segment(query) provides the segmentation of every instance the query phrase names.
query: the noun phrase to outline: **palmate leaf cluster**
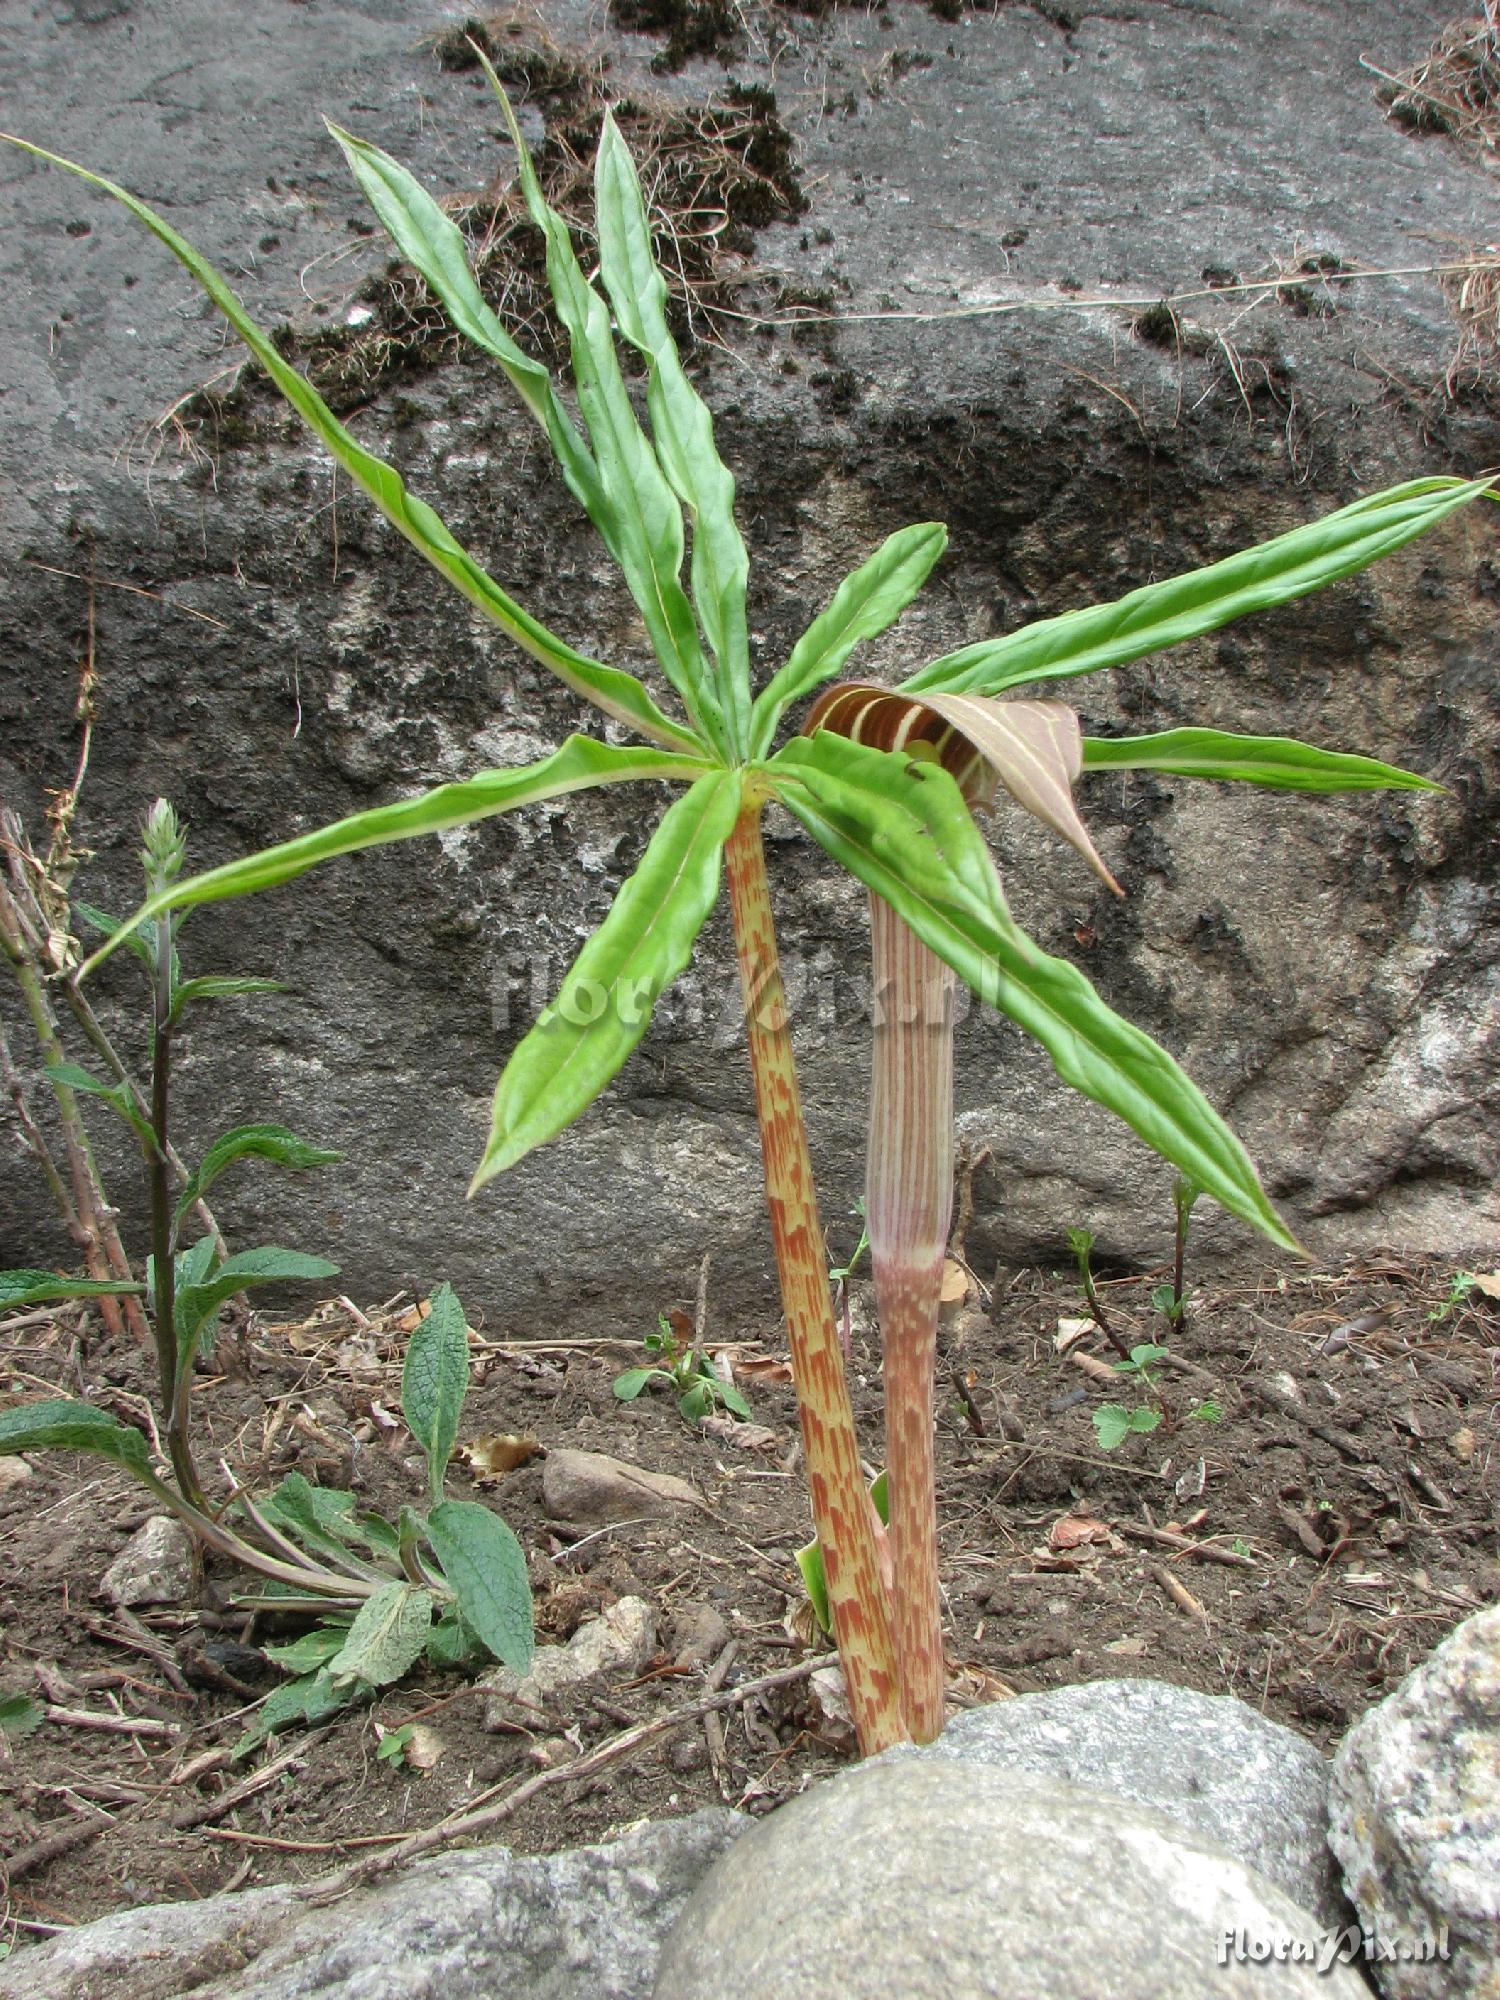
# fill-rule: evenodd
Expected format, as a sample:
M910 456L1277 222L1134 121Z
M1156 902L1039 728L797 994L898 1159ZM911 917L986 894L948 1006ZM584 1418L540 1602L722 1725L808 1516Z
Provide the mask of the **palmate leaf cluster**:
M580 735L530 767L489 772L353 817L172 886L140 915L271 887L341 853L472 822L590 785L660 779L682 786L606 919L500 1077L476 1187L564 1129L609 1084L642 1036L655 1000L684 967L719 892L722 850L742 811L775 797L828 853L881 897L977 993L1043 1044L1064 1081L1107 1108L1220 1204L1286 1246L1292 1243L1239 1142L1165 1050L1110 1010L1078 968L1045 952L1016 924L950 758L927 743L856 742L823 728L773 748L786 711L840 674L857 645L889 627L920 589L946 545L940 523L900 529L842 584L758 696L752 689L745 607L748 554L734 514L734 479L716 452L710 415L674 348L646 205L626 146L606 114L595 164L597 236L586 269L562 219L548 207L505 93L491 74L516 150L523 197L545 243L548 283L570 346L574 414L545 368L519 349L482 296L454 222L401 165L371 144L331 127L384 228L462 333L496 361L551 446L563 478L618 564L651 639L666 685L657 696L635 675L587 657L524 611L390 466L360 445L248 316L222 277L161 218L123 188L41 151L119 199L190 271L337 463L447 581L603 716L645 740L635 748ZM1137 737L1081 738L1042 771L1024 731L1008 728L1005 696L1135 660L1351 575L1488 491L1484 483L1430 477L1405 483L1208 567L948 653L912 674L896 691L925 722L938 717L1018 799L1081 845L1067 792L1078 773L1135 769L1317 792L1427 784L1368 758L1202 727ZM623 347L645 367L644 417L620 362Z

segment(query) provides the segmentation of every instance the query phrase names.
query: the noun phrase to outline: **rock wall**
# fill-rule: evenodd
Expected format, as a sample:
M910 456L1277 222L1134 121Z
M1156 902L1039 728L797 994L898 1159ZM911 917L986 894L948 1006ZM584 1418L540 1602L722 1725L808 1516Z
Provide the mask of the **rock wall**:
M1206 561L1398 479L1500 461L1491 384L1468 361L1444 383L1461 331L1433 267L1492 232L1491 183L1454 145L1386 122L1360 56L1393 71L1422 57L1448 10L1412 0L1039 9L1018 4L945 22L910 0L827 17L754 10L736 47L653 77L653 43L568 2L544 10L556 44L607 56L609 89L697 104L733 77L771 84L798 149L807 213L756 235L743 302L825 301L841 318L792 330L728 319L706 377L752 550L756 663L768 673L841 576L903 521L946 519L951 551L916 609L858 664L877 679L948 647ZM235 358L167 253L88 188L17 157L2 162L0 458L0 794L32 822L73 765L72 699L93 566L101 711L81 830L95 853L82 892L119 910L133 900L136 823L160 791L184 812L202 866L441 779L534 756L581 720L572 699L444 590L285 418L253 396L184 431L181 401ZM1493 1240L1499 947L1495 925L1496 521L1476 508L1379 569L1310 603L1078 686L1086 725L1205 721L1371 751L1440 777L1449 793L1319 801L1134 778L1090 782L1084 809L1129 898L1118 905L1038 828L1001 814L993 833L1017 915L1175 1052L1245 1137L1273 1193L1320 1258L1387 1242L1462 1256ZM756 1137L722 919L617 1084L575 1130L465 1205L498 1069L641 850L644 795L615 792L544 807L436 842L351 859L274 895L201 913L185 936L190 968L275 973L290 991L197 1022L183 1051L181 1134L191 1141L239 1117L276 1116L348 1157L306 1185L266 1178L225 1188L228 1225L338 1257L356 1295L450 1280L491 1325L586 1319L606 1331L648 1325L710 1248L723 1311L759 1311L771 1294ZM209 0L56 0L2 30L0 66L13 127L129 182L233 275L262 322L347 327L364 278L385 268L320 114L387 145L441 191L472 194L509 170L485 96L433 48L462 9L350 0L229 17ZM351 420L527 606L589 652L647 669L632 610L505 388L484 367L454 360L397 375ZM975 1260L1054 1257L1071 1222L1090 1225L1106 1258L1155 1260L1170 1240L1168 1176L1120 1127L1060 1090L1042 1053L977 1011L958 1031L958 1090L966 1138L993 1151L976 1182ZM771 825L773 860L826 1217L839 1244L862 1174L868 971L862 899L788 823ZM0 1147L0 1263L68 1257L35 1173L8 1131ZM1202 1254L1260 1261L1241 1229L1212 1221ZM129 965L99 987L128 1045Z

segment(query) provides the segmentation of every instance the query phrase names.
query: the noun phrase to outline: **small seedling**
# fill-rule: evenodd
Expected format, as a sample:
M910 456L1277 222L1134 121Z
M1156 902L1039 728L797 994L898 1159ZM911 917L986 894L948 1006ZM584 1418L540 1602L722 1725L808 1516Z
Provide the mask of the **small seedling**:
M625 1403L634 1400L650 1387L659 1384L677 1394L679 1410L685 1420L694 1425L720 1408L745 1421L753 1415L744 1397L718 1374L711 1359L694 1343L680 1345L668 1315L661 1314L656 1332L646 1336L643 1345L654 1358L652 1366L625 1370L613 1383L614 1396Z
M1443 1323L1467 1303L1473 1293L1477 1291L1492 1297L1500 1292L1500 1280L1493 1276L1487 1279L1469 1270L1459 1270L1453 1276L1447 1297L1427 1314L1428 1324Z
M1091 1265L1091 1255L1095 1240L1092 1232L1082 1228L1069 1228L1067 1232L1069 1244L1076 1259L1081 1284L1090 1313L1096 1325L1124 1361L1129 1360L1129 1350L1108 1319L1098 1295Z
M1175 1215L1173 1276L1171 1282L1157 1287L1151 1296L1153 1306L1165 1317L1170 1332L1177 1333L1186 1325L1184 1278L1185 1249L1190 1218L1202 1190L1186 1179L1177 1176L1174 1180L1172 1191Z

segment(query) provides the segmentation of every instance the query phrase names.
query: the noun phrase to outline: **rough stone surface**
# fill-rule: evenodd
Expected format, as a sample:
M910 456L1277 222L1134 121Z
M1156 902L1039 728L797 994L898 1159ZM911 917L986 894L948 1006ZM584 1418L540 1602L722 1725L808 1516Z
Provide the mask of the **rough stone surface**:
M1316 1949L1322 1923L1227 1852L1139 1806L1029 1773L909 1757L861 1767L805 1795L747 1833L712 1871L690 1902L662 1957L655 2000L822 2000L833 1967L842 2000L1198 2000L1218 1992L1368 2000L1363 1982L1343 1967L1320 1979L1313 1964L1237 1962L1232 1941L1286 1938Z
M1484 385L1440 386L1457 331L1434 278L1207 297L1203 272L1264 278L1311 255L1406 271L1493 236L1493 183L1441 141L1420 142L1382 119L1361 55L1395 69L1424 55L1452 0L1219 0L1217 5L1081 8L1071 30L1033 8L835 10L771 76L748 49L735 73L774 83L808 178L810 214L759 243L790 289L880 318L738 342L706 379L758 568L751 601L757 671L768 673L844 572L903 521L946 518L951 552L913 614L855 664L870 675L1221 554L1400 477L1495 464L1500 436ZM243 445L204 435L211 468L150 423L227 363L217 323L164 251L78 182L12 158L0 255L0 563L0 791L39 827L47 788L67 781L85 586L54 571L97 572L100 717L81 833L98 854L79 887L107 908L135 901L135 824L156 792L175 798L203 865L478 766L529 759L582 719L572 699L448 596L287 424ZM1449 795L1311 801L1136 779L1089 784L1084 803L1129 900L1118 906L1042 830L1002 814L994 834L1018 916L1173 1049L1243 1133L1299 1231L1320 1255L1400 1239L1463 1256L1496 1233L1494 522L1472 516L1323 599L1084 685L1087 722L1144 729L1203 719L1372 750L1442 777ZM251 1173L224 1190L230 1232L328 1253L358 1297L449 1278L486 1322L634 1327L713 1245L717 1300L764 1305L772 1280L751 1104L722 921L709 926L692 979L661 1007L641 1050L580 1128L465 1204L497 1070L638 857L651 801L619 792L536 809L431 844L353 859L272 896L196 917L184 943L196 969L274 973L291 991L194 1025L183 1044L178 1136L200 1146L229 1120L275 1116L347 1155L311 1182ZM326 112L407 158L444 196L484 188L506 164L475 82L440 70L427 39L469 10L437 0L341 0L228 15L216 0L64 0L8 10L0 32L6 122L139 188L227 269L262 318L334 325L383 258L321 120ZM404 378L354 419L500 578L572 642L642 668L635 618L502 385L469 365ZM958 1029L957 1091L967 1133L995 1149L977 1182L973 1258L1050 1256L1067 1221L1088 1219L1104 1254L1158 1260L1171 1238L1167 1175L1103 1115L1060 1092L1044 1056L1009 1027L975 1012ZM817 1162L832 1216L859 1192L868 1038L862 897L781 823L772 853ZM17 1147L0 1155L0 1264L66 1260L71 1248ZM133 1053L140 991L125 963L99 982L100 1003ZM651 39L604 34L616 91L647 83ZM602 9L554 0L546 25L564 43L598 36ZM1135 314L1162 292L1192 292L1164 343ZM101 1130L117 1199L133 1210L134 1164ZM704 96L722 77L704 64L664 88ZM1215 1224L1200 1254L1244 1254L1243 1235Z
M576 1528L596 1527L631 1518L672 1514L685 1506L702 1507L702 1498L690 1484L670 1474L657 1473L605 1454L562 1448L549 1452L543 1467L543 1501L550 1519Z
M170 2000L212 1993L214 2000L449 2000L489 2000L498 1995L526 1995L528 2000L647 2000L662 1942L695 1884L745 1823L728 1811L703 1811L689 1818L633 1830L611 1845L527 1858L493 1846L416 1864L393 1882L314 1909L285 1886L132 1911L81 1927L0 1967L0 1995L6 2000Z
M1377 1959L1373 1968L1387 2000L1495 2000L1500 1994L1500 1606L1470 1617L1393 1693L1366 1714L1346 1735L1333 1758L1330 1837L1366 1931L1397 1944L1449 1932L1449 1960Z
M486 1728L500 1729L514 1724L518 1713L546 1714L560 1695L611 1672L621 1678L640 1672L656 1646L656 1629L652 1609L642 1598L626 1596L578 1628L565 1645L539 1647L527 1672L523 1675L502 1667L483 1677L480 1684L495 1691L486 1708Z
M103 1575L99 1587L99 1594L116 1606L180 1603L189 1597L194 1587L194 1543L186 1528L173 1517L160 1515L150 1518L131 1538Z
M956 1716L932 1747L900 1756L944 1757L1056 1777L1155 1809L1173 1823L1233 1854L1332 1927L1351 1920L1327 1841L1328 1764L1312 1743L1233 1697L1212 1697L1151 1679L1094 1682L984 1705Z

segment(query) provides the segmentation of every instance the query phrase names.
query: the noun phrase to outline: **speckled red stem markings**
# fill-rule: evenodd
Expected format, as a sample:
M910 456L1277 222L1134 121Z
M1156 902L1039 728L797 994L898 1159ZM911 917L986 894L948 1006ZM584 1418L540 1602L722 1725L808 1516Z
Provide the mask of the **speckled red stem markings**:
M762 1141L767 1196L799 1404L813 1518L822 1546L831 1614L861 1751L867 1755L907 1739L887 1597L876 1552L873 1515L862 1474L853 1415L831 1304L826 1258L788 1026L760 832L760 805L754 802L743 810L726 850L727 875Z
M954 976L882 899L870 896L875 1008L875 1037L866 1187L867 1217L883 1344L894 1627L909 1729L918 1742L930 1741L942 1730L945 1713L945 1680L937 1557L934 1455L934 1383L942 1272L952 1207Z

